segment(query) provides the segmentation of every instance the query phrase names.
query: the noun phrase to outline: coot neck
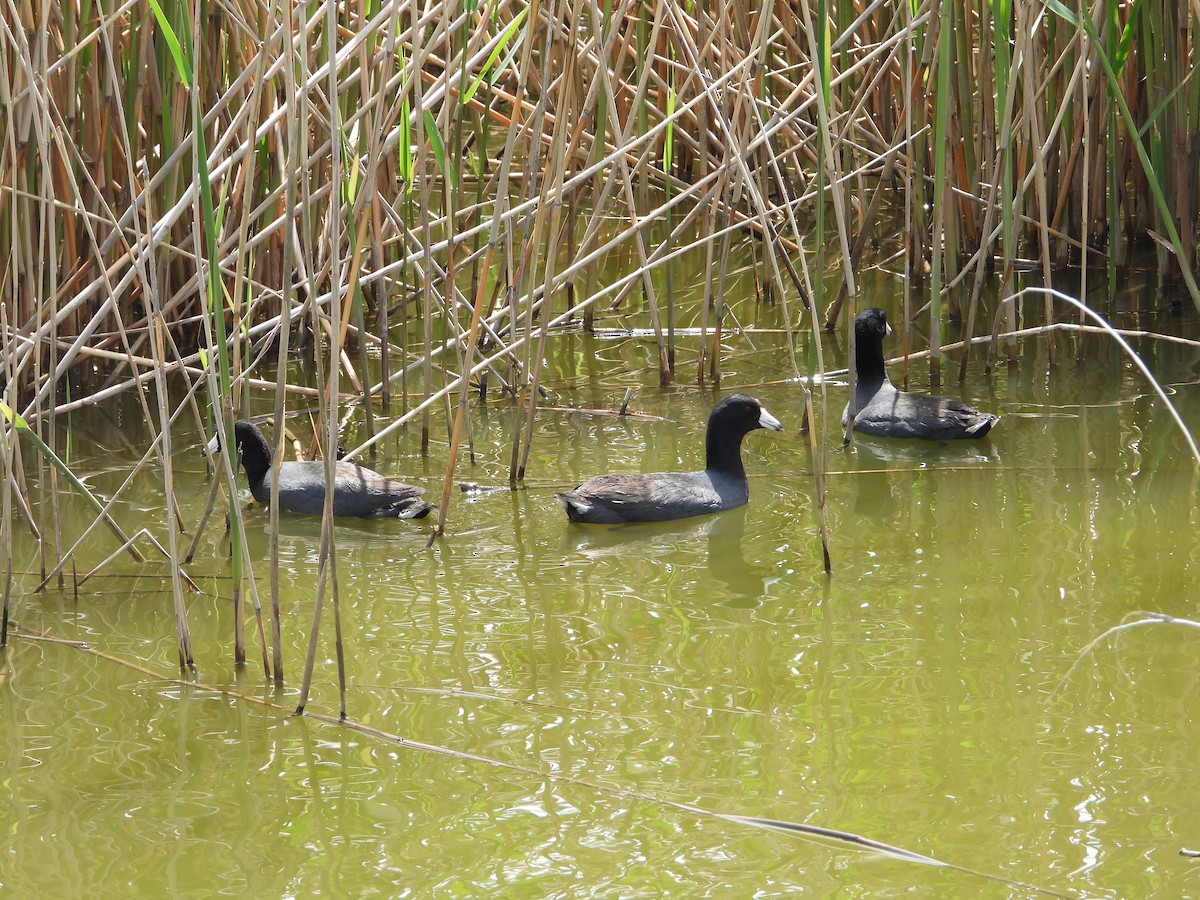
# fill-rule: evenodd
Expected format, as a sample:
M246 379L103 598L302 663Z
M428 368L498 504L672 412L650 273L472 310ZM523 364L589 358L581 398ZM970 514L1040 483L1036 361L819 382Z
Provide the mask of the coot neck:
M887 381L882 344L882 338L874 335L866 335L856 334L856 373L859 387L875 387Z
M254 427L245 427L241 421L235 424L235 439L241 458L242 465L252 486L264 479L271 466L271 452L264 435Z
M727 433L719 434L717 429L709 427L706 437L706 470L718 472L724 475L744 480L746 477L741 455L741 446L745 433L731 435Z

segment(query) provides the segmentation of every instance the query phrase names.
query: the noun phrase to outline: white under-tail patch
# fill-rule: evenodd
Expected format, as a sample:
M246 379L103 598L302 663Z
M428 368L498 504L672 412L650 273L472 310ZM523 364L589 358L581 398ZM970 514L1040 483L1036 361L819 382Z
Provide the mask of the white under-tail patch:
M986 416L966 429L967 434L975 434L981 429L992 426L999 421L999 416L993 417Z
M592 504L575 500L569 499L562 493L554 495L566 511L573 510L580 514L586 515L594 508Z

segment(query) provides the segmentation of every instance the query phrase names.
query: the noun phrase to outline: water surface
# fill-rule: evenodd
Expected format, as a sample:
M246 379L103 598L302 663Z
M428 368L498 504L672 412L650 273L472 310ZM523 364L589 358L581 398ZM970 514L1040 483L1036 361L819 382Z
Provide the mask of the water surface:
M1029 896L1029 891L952 869L923 866L687 812L665 801L850 831L970 869L1079 896L1189 896L1197 877L1179 849L1198 846L1200 742L1193 740L1200 631L1161 623L1084 646L1137 610L1194 617L1198 472L1180 435L1140 377L1105 339L1059 340L1059 367L1047 370L1045 343L1025 342L1019 365L984 379L978 357L967 383L940 388L1003 416L985 442L927 446L865 439L843 450L835 427L825 438L833 576L822 573L800 388L786 381L785 336L733 337L722 390L756 394L790 431L788 435L751 434L744 449L753 499L744 510L673 525L600 528L569 526L552 493L600 472L700 468L704 419L719 393L690 386L659 392L646 339L568 335L552 340L546 377L557 407L615 408L630 385L643 420L540 411L524 488L455 497L447 536L426 551L428 522L348 523L336 529L350 718L390 733L492 762L409 748L204 689L209 684L294 706L313 609L320 523L287 517L280 530L286 689L264 687L259 663L233 670L226 538L211 526L189 571L206 592L187 600L198 668L194 686L177 685L170 585L162 563L117 560L81 588L35 592L40 556L26 529L15 536L14 618L24 630L76 641L158 672L160 678L78 650L16 638L0 659L1 886L30 895L347 895L580 897L881 896ZM102 497L117 489L145 450L138 409L131 401L71 418L72 465ZM476 465L460 468L461 479L505 486L514 411L497 397L475 416ZM1200 352L1147 342L1138 344L1188 423L1200 423ZM447 449L441 424L429 458L420 458L418 431L401 430L367 463L439 491ZM197 431L177 432L178 497L189 529L201 516L209 488ZM123 525L165 535L162 476L145 471L115 510ZM311 710L337 714L332 619L325 619ZM246 517L260 593L267 596L267 515L255 506ZM58 531L67 547L91 521L82 503L63 493ZM97 530L77 555L79 575L113 552L112 536ZM828 385L829 420L840 418L845 384ZM681 368L694 365L695 340L680 340ZM1195 332L1166 313L1146 325ZM351 447L366 436L357 415L345 435ZM828 366L839 360L839 340L825 337ZM923 368L913 364L913 388L929 389ZM29 466L34 501L46 479Z

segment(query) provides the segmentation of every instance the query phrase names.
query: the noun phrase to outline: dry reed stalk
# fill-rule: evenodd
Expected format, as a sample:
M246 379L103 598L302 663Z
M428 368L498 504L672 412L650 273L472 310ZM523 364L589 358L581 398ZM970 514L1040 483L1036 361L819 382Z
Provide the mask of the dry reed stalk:
M913 197L913 166L910 158L904 167L903 190L902 236L904 273L911 273L918 266L912 257L913 242L912 237L914 222ZM906 145L911 146L913 138L913 113L911 99L914 95L914 58L912 41L904 41L905 52L902 59L903 125ZM901 344L904 357L901 386L906 389L909 384L909 373L908 356L911 324L912 278L906 277L902 279L902 305ZM910 8L905 4L905 33L913 28Z
M464 428L469 431L468 421L469 417L468 400L469 380L463 378L458 405L451 430L449 456L437 522L429 538L430 544L439 536L443 534L452 496L453 477ZM447 221L449 225L449 258L444 281L451 299L457 299L455 280L454 204L460 196L461 182L452 189L449 185L443 185L443 195L448 207ZM482 308L486 283L481 280L478 285L470 323L466 349L461 358L464 367L474 357L478 341ZM458 126L455 145L461 148L461 132L462 110L457 118ZM451 313L451 320L456 325L458 320L453 314L454 305L451 301L447 312ZM464 71L466 54L469 41L464 41L462 53ZM425 282L431 282L430 273L425 273ZM489 259L492 245L489 241Z
M1029 144L1039 150L1033 157L1033 166L1035 193L1039 213L1038 226L1038 236L1040 245L1043 283L1045 287L1052 288L1050 251L1047 225L1050 215L1044 160L1044 148L1042 140L1041 108L1035 101L1035 86L1038 43L1033 31L1034 24L1023 5L1017 7L1016 27L1019 34L1027 30L1024 41L1025 49L1022 59L1026 71L1022 81L1025 93L1024 118ZM1053 323L1053 305L1048 293L1044 303L1045 323ZM1047 359L1051 368L1055 365L1056 353L1053 341L1047 341Z
M417 151L415 166L416 188L419 199L420 221L420 245L422 258L429 259L431 251L431 223L429 214L430 190L429 161L425 151L428 140L424 115L423 86L420 76L412 79L414 118L414 140ZM432 347L433 341L432 302L432 282L426 277L421 281L422 361L421 373L423 397L427 401L433 389ZM417 27L415 8L411 12L413 17L411 66L416 73L422 71L427 49L423 43L423 30ZM429 455L431 414L426 410L421 421L421 455ZM411 198L408 209L412 214ZM401 148L403 154L408 148Z
M532 77L533 43L532 36L535 23L540 26L541 0L531 5L527 37L523 44L519 67L517 97L520 102L514 104L514 113L510 119L503 155L494 177L505 192L498 194L497 215L501 197L506 198L508 186L513 176L514 156L522 136L528 132L530 145L527 151L529 169L525 177L526 206L530 205L529 195L536 189L536 161L541 145L539 134L546 115L545 104L540 103L528 110L529 117L525 118L524 95ZM520 237L512 236L506 244L507 308L510 335L517 336L522 316L518 302L529 270L528 263L533 246L530 236L532 212L513 222L521 228ZM526 356L519 364L520 382L514 382L518 415L514 416L509 468L509 484L516 483L521 439L520 412L528 401L529 374L531 362L526 344ZM527 336L532 330L533 305L529 304L525 312L524 332ZM518 263L515 242L519 240L522 247ZM461 380L465 385L469 380L469 374L465 373ZM493 217L493 237L496 221Z
M165 494L169 559L171 563L171 576L180 670L194 667L190 635L183 592L182 572L178 562L179 558L176 531L173 520L175 516L175 500L172 445L170 431L170 413L168 405L166 379L161 366L156 366L156 397L158 401L159 429L162 439L160 458L163 471L163 480L166 487ZM156 361L164 358L164 334L167 325L161 321L155 332L156 340L151 341Z
M953 65L951 36L954 29L954 4L946 4L938 9L936 37L929 38L935 49L932 69L926 77L926 85L935 82L932 136L934 147L931 255L929 315L929 338L930 344L929 371L931 383L935 386L940 382L942 329L943 271L949 250L949 231L946 224L947 145L950 139L950 70ZM851 408L851 418L855 413L855 408Z
M334 190L331 194L328 220L330 263L332 290L330 309L330 346L326 387L322 412L325 441L324 467L325 487L321 531L322 536L313 619L297 711L302 712L310 694L321 617L327 584L330 593L334 624L334 641L338 676L340 716L346 716L346 685L344 648L341 621L333 504L336 482L338 419L338 385L341 368L341 350L342 286L347 280L341 256L342 215L340 193ZM327 87L330 116L332 182L339 183L342 163L341 142L331 137L340 133L339 85L335 68L329 65ZM324 6L329 58L336 58L337 53L335 8L328 1Z
M1001 141L996 148L992 167L988 182L991 186L989 196L984 204L984 217L981 242L975 257L960 269L960 275L964 275L974 266L975 278L973 283L965 333L969 336L974 335L975 320L985 272L985 263L989 258L991 244L1003 228L1003 223L993 232L993 225L997 209L996 199L999 189L1000 176L1008 159L1009 147L1007 141ZM1001 134L1010 134L1016 94L1017 81L1011 78L1007 83L1001 114ZM964 381L972 344L969 340L964 347L958 377L960 383ZM1009 245L1006 241L1006 254Z
M304 168L304 153L300 136L304 131L301 118L296 115L294 107L289 103L284 130L279 145L283 148L281 164L282 180L284 184L284 221L290 224L282 237L281 314L279 319L274 418L276 424L273 458L282 461L286 394L291 334L290 312L293 304L293 257L299 244L294 226L297 216L297 183ZM271 504L269 511L269 535L268 558L271 613L271 657L269 677L278 685L283 685L285 679L282 646L279 558L279 523L280 511L277 504ZM281 46L293 47L293 35L297 32L296 9L292 4L281 2L276 7L276 14L281 16L283 25ZM282 66L285 94L296 97L295 73L291 65ZM271 473L271 493L276 497L279 487L279 466L273 466Z
M837 167L829 134L829 114L823 92L818 88L818 113L821 123L821 135L823 155L833 187L831 193L840 243L845 267L844 274L847 290L847 357L854 360L855 348L854 322L856 304L856 292L854 278L853 262L848 238L846 212L844 208L842 191L837 188ZM855 372L851 366L848 388L851 406L843 434L844 442L848 444L852 439L852 426L856 411L853 400L855 393ZM818 49L808 0L802 0L801 4L808 34L810 58L818 59Z
M634 190L634 172L630 170L626 153L621 153L616 159L630 224L628 231L634 235L634 245L637 250L643 295L648 305L658 354L659 385L665 387L671 383L672 377L664 339L656 293L648 268L648 251L644 235L644 217L639 216L638 211L646 209L645 197L639 207ZM608 120L617 125L621 120L615 99L615 91L607 71L601 70L606 80L603 96L608 105ZM630 104L640 108L647 88L650 70L648 66L643 67ZM635 146L628 139L637 120L628 114L616 142L620 146ZM655 40L661 28L663 5L657 5L651 40ZM641 131L644 137L657 132L658 127L651 132L642 121ZM650 146L648 142L642 156L649 152ZM635 171L641 165L635 162ZM594 4L592 10L595 18Z
M13 495L15 491L19 501L22 495L16 483L15 466L18 458L16 435L10 428L0 428L0 458L3 468L2 500L0 500L0 546L3 557L3 605L0 611L0 648L6 647L10 617L10 607L14 577L12 548L13 528ZM2 366L6 404L11 408L15 383L12 376L10 354L4 352ZM6 334L8 329L6 304L0 303L0 327ZM26 516L32 527L32 517L27 511Z
M860 16L857 20L848 27L848 29L839 36L838 41L839 46L849 41L857 43L859 47L872 47L879 46L894 36L887 36L880 40L878 35L872 35L870 42L866 41L864 35L858 35L853 33L858 27L860 22L865 22L865 12L864 16ZM382 18L373 19L371 23L364 23L364 28L362 28L366 35L377 34L379 27L378 22L386 22L386 15ZM872 80L877 79L884 70L884 66L878 64L873 72L868 73L868 77ZM365 39L356 42L353 52L358 53L361 57L361 49L365 42ZM870 91L861 91L862 85L860 83L857 97L864 98L870 96ZM353 83L355 78L358 78L358 74L353 70L348 72L348 79ZM396 10L396 6L390 6L386 12L394 14ZM738 33L735 28L731 33L735 38ZM654 73L653 65L648 71ZM271 71L275 70L275 66L271 66ZM445 82L449 84L451 79L449 78ZM839 79L842 73L839 73Z
M432 356L435 360L451 350L460 347L467 336L467 330L460 327L453 309L460 306L466 311L473 311L473 305L454 287L451 298L444 298L441 294L435 295L436 306L441 310L452 335L432 351ZM430 280L434 286L448 283L448 273L440 267L436 259L425 261L415 261L414 267L419 275ZM499 320L495 317L481 320L480 326L486 337L496 345L503 345L502 331L497 331L493 323ZM395 372L371 388L368 394L381 393L386 385L402 376L403 372L423 366L425 360L420 359L399 373ZM512 393L509 379L504 377L499 369L493 367L490 371L505 391ZM519 373L523 363L513 355L509 360ZM405 229L403 223L398 221L398 228ZM425 262L429 263L429 270L425 269Z
M1092 137L1092 112L1088 79L1088 66L1082 65L1082 74L1079 91L1082 109L1079 119L1083 129L1080 141L1083 145L1082 162L1082 172L1078 180L1080 186L1079 197L1079 225L1081 237L1079 272L1080 276L1079 297L1086 300L1088 293L1088 263L1089 241L1087 237L1091 217L1090 210L1090 164ZM1079 55L1081 62L1089 56L1089 47L1082 31L1079 36L1080 50ZM1078 324L1082 325L1085 320L1084 310L1079 310ZM1081 0L1076 12L1081 15L1086 14ZM1077 357L1082 358L1083 341L1080 341Z
M549 159L552 166L551 173L542 182L543 195L551 190L561 196L569 161L574 156L574 145L568 145L568 133L572 132L577 140L579 132L568 125L575 102L575 79L564 78L559 81L560 88L555 105L557 116L552 134ZM548 329L546 324L548 317L544 316L538 339L528 397L524 439L516 476L517 481L523 481L532 444L535 414ZM546 229L547 247L544 256L543 298L548 300L554 293L554 269L557 262L560 233L561 204L549 204L550 214ZM549 43L543 48L545 72L549 72L557 42ZM578 21L581 13L582 0L575 0L570 21ZM561 52L568 54L574 50L573 36ZM548 204L543 203L541 208L546 209ZM566 0L561 0L565 10ZM661 355L660 351L660 379L661 375Z
M168 405L168 389L166 381L166 361L167 325L159 303L158 268L139 259L135 263L143 288L143 295L149 297L149 305L157 317L148 319L152 329L150 345L152 352L151 368L155 375L155 391L158 409L157 434L161 439L160 462L162 467L166 501L166 523L177 641L178 662L181 669L195 668L182 585L185 578L191 590L197 587L180 567L176 531L178 516L175 498L172 445L170 427L173 418ZM119 313L115 318L127 356L132 356L132 346ZM155 424L144 395L138 392L145 422L154 434ZM133 216L134 233L140 239L145 232L136 207ZM132 162L126 157L126 176L130 184L135 181ZM123 110L119 110L122 132L129 133ZM136 364L131 362L131 366L136 374Z
M312 333L320 372L343 371L367 406L368 449L409 416L373 433L371 396L421 370L422 451L428 453L432 406L459 391L447 484L463 436L470 442L469 379L476 374L519 391L522 426L513 436L511 474L518 478L530 451L545 344L558 326L642 288L665 382L672 377L675 301L668 289L664 336L653 270L702 245L707 265L697 379L720 378L727 280L737 232L753 230L758 284L782 303L789 333L788 283L811 305L813 286L803 242L811 211L832 198L848 291L856 268L873 264L868 238L888 195L903 194L909 272L918 279L931 246L935 292L975 275L965 333L973 336L983 277L998 245L1007 286L1023 241L1036 232L1036 257L1047 285L1056 256L1079 247L1081 296L1086 296L1088 256L1102 252L1112 276L1138 234L1172 232L1158 267L1190 283L1197 202L1194 63L1169 37L1200 19L1195 2L1149 25L1118 4L1111 24L1098 5L1069 12L1035 3L889 6L864 0L836 7L825 24L810 9L674 2L521 6L508 0L463 9L393 0L370 9L325 3L303 12L235 3L221 9L230 30L212 45L196 88L147 61L165 55L160 30L134 24L149 17L137 1L77 21L21 6L22 28L0 31L0 96L10 114L0 126L0 231L12 235L0 291L13 325L3 329L8 396L53 443L55 417L154 380L161 398L170 373L205 379L212 397L270 387L281 424L284 394L305 390L285 380L291 328ZM84 363L104 362L121 380L87 397L60 398L56 391ZM203 246L201 168L225 210L214 250ZM485 149L489 122L506 135L468 177L462 132L470 118ZM388 304L395 295L420 323L419 349L391 336ZM438 160L426 122L453 136L455 186L429 169ZM198 333L209 353L228 352L234 371L226 389L194 351ZM366 368L368 311L377 323L383 376L372 386ZM327 447L341 396L329 378L321 404ZM226 340L211 333L206 311L224 312L227 296L235 319ZM387 175L408 154L414 131L416 182ZM931 169L942 196L931 223L923 215ZM945 142L929 140L929 119L955 143L940 165L931 165ZM1111 28L1131 30L1133 53L1119 61ZM141 402L148 429L162 436L165 412ZM192 46L215 33L193 7ZM680 158L666 171L661 146L669 127ZM593 209L575 232L575 204L590 189ZM270 346L283 349L272 378L259 377ZM1169 189L1162 203L1133 202L1161 183ZM816 73L825 25L829 25L828 70ZM1097 218L1106 219L1108 245L1089 243ZM266 145L285 149L279 166L262 164ZM598 284L597 272L624 254L622 268ZM905 280L904 320L907 350L911 279ZM651 229L657 217L677 215L663 235ZM490 264L499 254L507 263L488 286ZM568 298L562 315L547 305L561 290ZM15 442L9 484L22 476ZM345 207L343 169L357 188ZM996 306L1015 330L1014 303ZM936 301L930 306L935 336L943 319ZM229 420L234 396L215 401ZM1082 95L1082 116L1062 100ZM1098 65L1119 68L1089 83ZM471 289L455 284L470 264ZM406 284L420 279L413 309Z
M533 261L538 253L538 247L554 230L556 204L553 209L543 202L537 204L536 213L526 220L522 236L524 249L517 277L517 282L530 285L525 305L522 328L525 334L524 388L519 398L518 414L514 419L509 479L510 483L523 481L539 390L546 318L541 317L537 344L532 341L535 313L540 308L532 301L536 287ZM528 122L529 147L527 151L526 192L530 198L536 193L544 200L549 179L541 170L540 164L546 126L550 69L555 43L553 30L548 26L542 53L541 81L544 91ZM533 75L533 62L531 54L524 62L528 78ZM557 21L557 7L551 6L547 12L548 21ZM557 134L563 134L559 119L555 116L553 130ZM563 78L559 83L564 86L569 82ZM519 292L513 296L514 301L521 296ZM543 264L551 264L547 257Z
M1003 298L1000 304L1014 304L1026 293L1043 294L1047 303L1057 300L1075 308L1097 323L1097 327L1113 340L1130 359L1134 366L1147 381L1167 410L1175 424L1182 434L1196 463L1200 468L1200 449L1191 431L1186 425L1168 395L1143 360L1131 347L1120 330L1114 328L1101 316L1080 300L1052 288L1031 287L1025 289L1019 294ZM1069 323L1051 323L1042 327L1048 332L1054 330L1056 326L1064 330L1079 330L1080 326Z
M713 265L714 249L713 232L716 226L717 209L720 204L711 203L707 205L703 231L706 236L704 240L705 260L704 292L700 310L701 320L699 339L697 343L697 358L696 381L697 385L703 386L705 379L705 372L707 345L706 340L709 314L714 305L714 269ZM726 171L722 169L715 189L717 194L723 193L726 187ZM707 167L708 158L706 153L702 158L702 178Z

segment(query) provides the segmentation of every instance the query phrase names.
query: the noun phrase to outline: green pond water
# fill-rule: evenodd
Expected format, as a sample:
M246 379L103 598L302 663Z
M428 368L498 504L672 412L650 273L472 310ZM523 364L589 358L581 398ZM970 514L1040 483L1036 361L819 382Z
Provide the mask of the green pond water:
M648 340L571 334L550 338L545 379L556 407L613 407L634 386L633 409L665 421L539 411L526 487L454 497L448 535L427 551L428 522L339 523L336 544L351 719L474 759L404 746L207 689L212 685L294 707L313 612L320 522L285 517L280 534L286 688L265 687L251 629L251 666L234 670L227 538L211 525L188 572L205 590L187 599L198 669L192 686L178 684L170 582L162 562L117 559L80 588L33 593L40 562L28 529L15 528L13 618L23 630L79 642L157 674L68 647L14 637L0 656L0 888L14 896L277 896L750 897L1034 896L1004 878L1078 897L1200 896L1200 867L1179 850L1200 848L1200 741L1195 740L1200 630L1162 622L1089 643L1139 609L1196 619L1198 476L1185 442L1148 386L1109 340L1056 338L1060 364L1048 372L1045 339L1024 341L1019 364L984 379L980 352L965 383L939 389L1004 416L990 440L949 446L862 440L844 450L835 425L826 436L833 576L822 573L800 387L788 383L784 335L731 336L721 393L743 390L760 398L789 434L752 433L744 444L752 502L737 512L665 526L570 527L552 494L599 472L683 470L702 466L704 422L717 394L690 386L696 340L680 339L680 388L659 391ZM63 421L59 446L100 497L112 496L148 443L137 404L128 397ZM460 465L459 479L505 486L514 411L498 396L474 414L476 463ZM1200 426L1200 353L1192 347L1145 341L1136 344L1192 427ZM420 457L418 429L402 429L363 463L438 491L448 449L441 417L429 458ZM727 820L673 804L847 831L984 874L922 864ZM210 488L198 432L184 424L176 434L177 492L189 530L199 520ZM166 535L161 472L143 471L114 510L123 525ZM325 618L310 711L338 714L332 618ZM268 516L256 505L246 515L259 590L267 597ZM1195 335L1194 321L1156 312L1113 316L1116 324ZM93 517L64 490L58 532L69 547ZM101 562L117 545L100 529L78 551L79 575ZM52 520L34 465L27 468L40 522ZM845 382L829 384L828 420L840 419ZM361 413L344 432L348 447L366 439ZM844 358L839 338L823 336L828 366ZM912 387L929 390L925 364L913 363ZM253 413L269 413L274 399L256 393Z

